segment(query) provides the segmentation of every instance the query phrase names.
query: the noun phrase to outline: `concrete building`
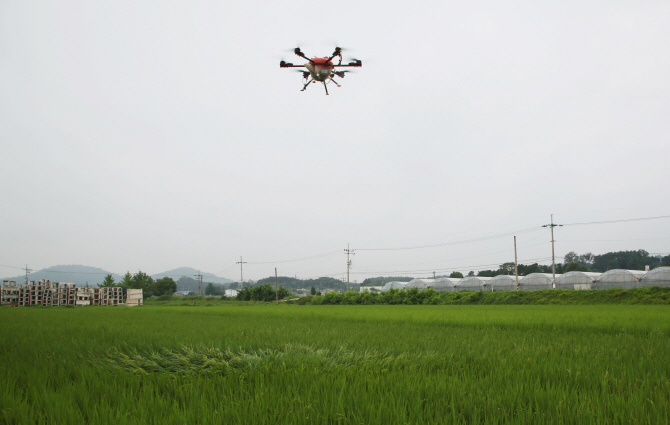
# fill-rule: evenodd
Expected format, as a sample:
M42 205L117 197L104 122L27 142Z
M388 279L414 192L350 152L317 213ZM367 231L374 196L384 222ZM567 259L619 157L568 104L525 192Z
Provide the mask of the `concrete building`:
M6 280L2 283L0 303L2 305L18 306L19 292L19 288L16 283L16 281L10 281Z
M126 306L136 306L143 305L143 293L142 289L126 289Z
M125 296L123 288L118 287L106 288L77 288L74 283L67 283L51 282L47 280L31 281L27 284L17 286L15 281L4 281L2 287L2 304L17 306L33 306L37 305L48 306L77 306L100 305L125 305ZM142 305L142 289L137 290L131 290L131 298L133 305ZM138 302L138 290L140 300Z

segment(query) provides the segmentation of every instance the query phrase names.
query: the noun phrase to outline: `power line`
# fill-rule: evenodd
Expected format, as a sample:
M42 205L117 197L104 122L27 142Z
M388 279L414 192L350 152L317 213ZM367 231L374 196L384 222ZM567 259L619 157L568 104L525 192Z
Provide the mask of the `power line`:
M524 229L506 233L472 239L449 242L418 246L399 247L389 248L358 248L357 251L384 251L401 250L420 249L438 247L461 244L484 241L526 233L537 231L540 230L536 227Z
M664 216L647 217L628 219L615 220L601 221L591 222L573 223L565 224L562 226L575 226L582 225L603 224L625 222L639 221L659 219L670 218L670 215Z
M350 271L352 263L350 259L350 255L355 255L355 251L354 250L349 248L349 243L344 251L347 255L347 291L349 291L350 281Z
M462 266L464 265L453 266L446 268L424 269L407 270L381 271L373 271L357 272L357 274L369 275L376 274L383 274L390 275L388 274L410 273L431 273L434 271L440 272L444 272L452 270L465 269L477 269L486 267L499 266L500 264L498 261L497 263L483 264ZM551 257L543 257L539 258L533 258L521 260L519 261L523 263L534 261L532 262L537 262L542 261L551 260Z
M340 252L338 249L337 251L333 251L321 254L319 254L312 256L295 259L290 260L274 261L254 262L250 262L247 264L279 264L284 263L304 261L312 259L320 258L328 256L339 253Z
M554 236L554 227L561 227L564 225L554 224L553 219L553 214L551 214L551 223L546 225L541 226L544 227L548 227L551 229L551 233L552 255L552 264L553 284L555 290L555 268L554 241L555 243Z
M19 267L4 265L0 265L0 267L4 267L17 269L24 270L24 268L23 267Z
M240 270L241 276L240 285L240 289L242 289L243 285L243 264L247 263L242 261L242 256L240 256L240 262L235 263L238 264L240 264Z

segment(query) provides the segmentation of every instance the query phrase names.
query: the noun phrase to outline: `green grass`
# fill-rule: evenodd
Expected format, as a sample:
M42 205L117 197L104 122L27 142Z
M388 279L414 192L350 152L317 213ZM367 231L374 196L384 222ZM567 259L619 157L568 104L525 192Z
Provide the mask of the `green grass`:
M200 424L221 423L369 424L422 423L670 423L670 307L666 305L438 305L304 306L271 304L167 307L0 308L3 332L0 341L0 423L110 423Z

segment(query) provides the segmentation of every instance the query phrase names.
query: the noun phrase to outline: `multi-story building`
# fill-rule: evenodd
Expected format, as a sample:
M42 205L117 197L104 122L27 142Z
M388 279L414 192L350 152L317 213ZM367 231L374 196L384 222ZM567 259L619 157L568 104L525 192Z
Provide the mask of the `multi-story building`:
M1 291L1 295L0 304L4 305L8 305L17 306L19 298L19 288L16 283L16 281L12 281L4 280L2 286Z
M53 283L47 280L32 281L27 284L17 285L15 281L3 281L1 292L2 296L1 301L3 305L24 306L42 305L47 306L75 306L98 305L126 305L126 295L130 301L128 305L142 305L142 289L128 290L128 294L124 294L123 288L118 287L88 288L90 287L79 288L73 283Z

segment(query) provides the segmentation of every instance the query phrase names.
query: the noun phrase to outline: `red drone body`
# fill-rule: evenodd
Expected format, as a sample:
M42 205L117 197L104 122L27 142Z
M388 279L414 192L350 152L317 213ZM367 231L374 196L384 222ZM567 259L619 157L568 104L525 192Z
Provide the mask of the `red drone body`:
M305 56L298 47L293 50L295 54L310 61L303 65L296 65L282 61L280 63L280 68L300 68L304 67L308 71L301 71L305 80L310 79L306 83L301 91L304 91L310 83L318 81L323 83L327 96L328 92L326 84L331 82L335 83L339 88L340 86L333 78L335 75L343 79L347 70L339 71L335 71L335 67L362 67L362 61L355 59L348 64L342 66L342 61L341 48L336 47L334 53L329 57L317 57L310 59ZM333 64L332 59L336 56L340 58L337 65Z

